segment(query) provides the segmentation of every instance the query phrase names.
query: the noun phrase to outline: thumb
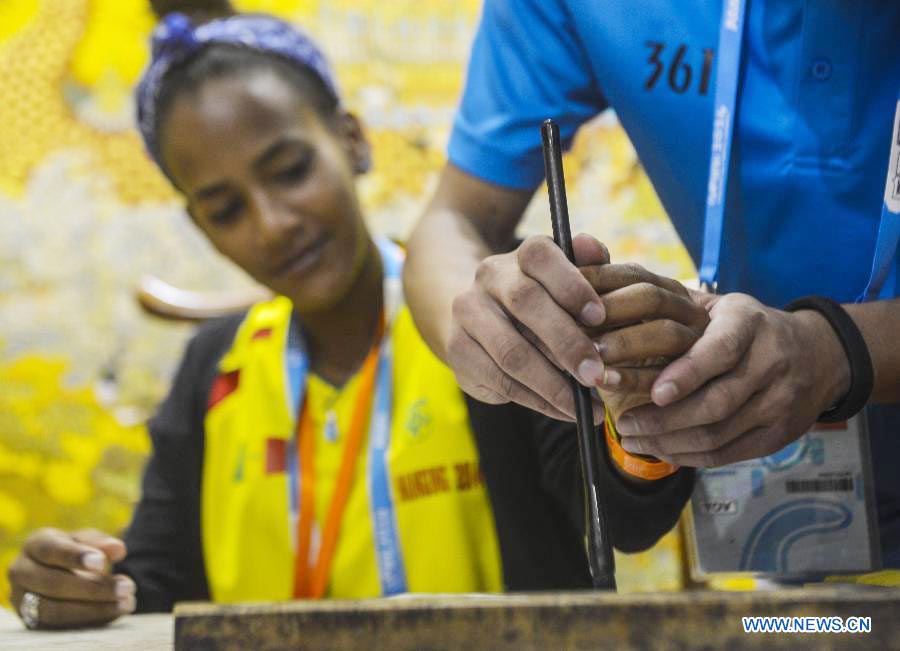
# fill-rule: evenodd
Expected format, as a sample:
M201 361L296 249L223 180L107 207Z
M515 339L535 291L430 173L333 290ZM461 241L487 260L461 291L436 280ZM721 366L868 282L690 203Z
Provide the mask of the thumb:
M103 552L111 564L116 563L124 559L128 553L124 542L120 539L95 529L83 529L72 534L73 539L80 543L92 546Z
M580 233L573 238L573 248L575 256L576 266L604 265L610 263L610 255L606 246L598 240L592 236L584 233Z

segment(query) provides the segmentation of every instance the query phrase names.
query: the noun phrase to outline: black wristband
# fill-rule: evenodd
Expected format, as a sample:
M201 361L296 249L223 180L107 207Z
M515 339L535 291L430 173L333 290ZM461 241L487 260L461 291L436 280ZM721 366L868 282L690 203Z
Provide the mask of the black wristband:
M848 420L862 409L870 398L874 384L874 373L871 358L866 344L858 328L847 312L835 301L829 298L820 296L806 296L793 301L785 307L785 311L792 312L808 309L817 311L828 321L840 341L849 361L850 369L850 387L848 393L835 405L828 409L820 415L818 422L839 422Z

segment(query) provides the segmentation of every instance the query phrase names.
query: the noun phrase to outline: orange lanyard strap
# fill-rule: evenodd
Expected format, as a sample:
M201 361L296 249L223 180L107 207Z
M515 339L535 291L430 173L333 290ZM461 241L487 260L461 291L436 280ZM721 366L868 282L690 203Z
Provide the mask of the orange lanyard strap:
M344 511L354 479L356 463L362 443L364 426L371 408L378 362L382 325L375 343L370 350L360 372L361 377L353 412L333 493L322 530L318 554L314 565L310 567L313 525L315 518L315 471L314 467L316 435L306 401L302 408L298 426L299 447L298 452L301 470L300 495L300 515L297 526L297 552L295 568L294 597L299 598L322 598L325 593Z
M311 545L315 508L315 479L314 475L315 433L305 400L301 412L298 430L299 443L298 448L298 463L301 467L300 484L298 488L299 493L300 515L297 526L296 544L294 597L308 597L311 593L310 574L308 561L311 555Z

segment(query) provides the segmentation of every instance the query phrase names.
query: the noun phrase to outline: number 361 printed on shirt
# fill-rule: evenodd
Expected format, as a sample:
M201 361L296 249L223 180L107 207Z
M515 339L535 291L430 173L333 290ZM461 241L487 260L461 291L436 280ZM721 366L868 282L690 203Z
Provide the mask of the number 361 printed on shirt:
M649 76L645 79L644 89L651 92L659 83L663 77L671 90L679 94L687 92L694 82L699 95L706 95L709 87L712 64L715 54L713 48L703 48L699 55L686 44L681 44L674 48L670 48L664 43L656 41L648 41L644 44L651 50L647 62L650 66ZM695 82L694 65L699 65L700 73Z

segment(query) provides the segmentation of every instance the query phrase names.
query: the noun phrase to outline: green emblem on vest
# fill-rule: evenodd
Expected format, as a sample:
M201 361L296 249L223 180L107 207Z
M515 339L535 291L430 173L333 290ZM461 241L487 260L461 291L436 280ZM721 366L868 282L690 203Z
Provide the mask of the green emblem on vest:
M414 439L419 439L427 433L426 431L432 420L431 416L428 411L426 399L418 399L410 405L406 423L406 429L411 434Z
M242 481L244 477L244 470L246 455L246 444L242 444L239 450L237 462L233 478L233 482L238 483Z

